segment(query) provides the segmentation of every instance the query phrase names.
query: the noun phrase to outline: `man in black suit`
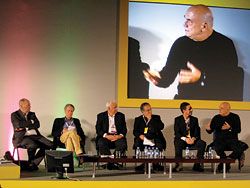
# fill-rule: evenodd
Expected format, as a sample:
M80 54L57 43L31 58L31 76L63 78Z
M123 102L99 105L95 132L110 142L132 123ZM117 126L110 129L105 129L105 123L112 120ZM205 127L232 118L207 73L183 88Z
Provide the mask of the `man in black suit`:
M161 130L163 130L164 126L164 125L159 115L153 115L152 113L152 109L150 104L145 102L141 104L140 109L142 113L142 115L138 117L135 118L133 134L135 136L133 149L136 149L138 146L142 152L143 151L145 146L147 146L147 145L156 147L161 151L166 149L166 141L163 135ZM144 164L137 167L136 166L136 170L140 171L140 170L144 169ZM162 170L162 167L158 165L153 165L154 169Z
M100 113L97 116L96 129L97 136L96 141L98 150L100 155L111 155L110 149L113 148L122 154L126 151L127 147L127 143L126 138L127 129L125 119L125 115L117 110L117 106L116 102L113 101L106 103L107 111ZM113 164L109 164L108 169L114 168Z
M200 129L198 121L198 118L192 116L192 108L190 104L186 102L182 102L180 106L180 109L182 113L183 114L175 118L174 127L175 136L174 140L175 152L175 157L178 158L182 158L182 150L186 148L187 147L197 149L197 158L201 159L205 156L204 155L206 144L200 137ZM198 163L194 164L193 169L195 171L203 172L204 170L201 164ZM183 170L182 165L177 163L173 171L177 172Z
M22 147L27 149L28 151L29 165L29 170L37 170L40 163L43 159L45 155L45 150L47 149L51 149L53 145L51 141L42 136L38 130L39 126L40 128L40 123L36 116L34 112L30 112L31 104L30 106L30 101L24 98L19 101L19 105L20 109L16 111L11 114L11 120L14 129L13 142L14 147ZM36 149L40 148L38 152L36 154Z
M57 146L62 147L66 146L66 150L75 152L78 155L82 155L80 154L84 153L85 135L80 123L79 119L75 118L73 118L73 113L75 109L74 105L70 104L66 104L64 108L65 113L65 117L60 118L56 118L54 121L52 131L52 135L54 138L53 142L54 146L54 150Z

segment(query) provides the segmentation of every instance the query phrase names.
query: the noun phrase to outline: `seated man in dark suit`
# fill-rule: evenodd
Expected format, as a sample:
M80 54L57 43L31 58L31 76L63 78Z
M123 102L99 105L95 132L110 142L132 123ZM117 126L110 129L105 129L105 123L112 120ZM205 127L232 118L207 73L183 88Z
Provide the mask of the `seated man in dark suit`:
M135 136L133 149L136 149L138 146L142 152L143 151L145 146L152 146L156 147L161 151L166 149L166 141L163 135L161 130L163 130L164 126L164 125L159 115L153 115L152 113L152 109L150 104L145 102L141 104L140 109L142 113L142 115L140 116L135 118L133 134ZM153 167L156 170L163 170L163 167L157 164L154 164ZM144 169L144 164L141 165L137 167L136 166L136 171L140 171Z
M41 135L38 129L40 127L40 123L36 116L34 112L30 112L31 104L30 106L30 101L24 98L19 101L19 105L20 109L16 111L11 114L11 120L14 129L13 142L14 147L22 147L27 149L28 151L29 165L28 169L31 170L37 170L40 163L43 159L45 155L45 150L48 149L52 149L53 143L49 140ZM39 151L37 153L36 151L39 147Z
M215 115L212 119L210 124L206 127L206 130L209 134L214 133L214 143L213 141L214 148L218 156L219 154L220 158L226 158L225 150L232 150L232 152L229 156L230 158L237 159L240 161L240 169L244 164L244 152L248 147L248 145L238 139L238 135L241 131L241 123L240 118L237 114L230 112L231 108L229 103L228 102L224 102L220 104L219 109L219 114ZM223 167L223 163L219 163L217 171L222 172ZM228 172L230 169L230 164L227 164L226 169Z
M127 130L125 119L125 115L117 110L117 106L116 102L113 101L106 103L107 111L100 113L97 116L96 129L97 136L96 140L97 146L97 150L99 150L99 154L102 155L111 155L110 148L114 149L122 154L126 152L127 146L126 136ZM118 167L113 164L109 163L108 165L108 169L111 169L116 168Z
M73 113L75 109L75 107L71 104L67 104L64 108L65 113L65 117L60 118L56 118L54 121L52 131L52 135L54 138L53 143L54 141L54 150L57 146L61 147L65 147L66 146L67 151L72 151L76 153L76 155L80 155L84 153L85 135L80 123L79 119L75 118L73 118Z
M178 158L182 158L182 150L188 147L197 149L197 158L203 159L204 155L206 144L200 137L200 129L198 121L198 118L192 116L192 108L190 104L186 102L182 102L180 106L180 109L182 113L183 114L175 118L174 127L175 136L174 140L175 152L175 157ZM192 170L196 171L203 172L204 170L201 164L197 163L195 163ZM177 163L173 171L176 172L183 170L182 165Z

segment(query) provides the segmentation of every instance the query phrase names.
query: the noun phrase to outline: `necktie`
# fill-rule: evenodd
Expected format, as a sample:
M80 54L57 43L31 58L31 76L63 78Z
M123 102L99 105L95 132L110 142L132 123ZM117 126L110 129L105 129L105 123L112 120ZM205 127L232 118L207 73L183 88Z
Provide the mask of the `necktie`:
M28 118L27 120L27 114L28 113L24 114L24 116L27 122Z

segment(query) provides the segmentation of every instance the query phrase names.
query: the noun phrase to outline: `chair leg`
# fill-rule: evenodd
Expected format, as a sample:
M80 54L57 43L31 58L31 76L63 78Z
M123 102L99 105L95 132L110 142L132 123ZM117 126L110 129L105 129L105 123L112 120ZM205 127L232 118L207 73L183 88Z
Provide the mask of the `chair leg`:
M17 159L19 167L20 165L20 158L19 151L18 147L14 147L13 152L13 160L15 156L15 152L17 155Z
M238 168L240 172L241 170L241 169L244 165L245 157L245 153L243 152L241 156L238 160Z
M121 156L122 157L126 157L126 151L124 151ZM126 167L126 163L126 162L121 164L123 165L121 166L124 166L126 170L127 165Z
M20 159L19 150L20 149L16 148L17 152L17 155L19 164L20 166Z
M97 162L97 167L99 171L100 168L100 164L101 163ZM97 156L101 157L100 156L100 154L98 148L97 150Z
M12 156L14 160L14 158L16 148L14 146Z

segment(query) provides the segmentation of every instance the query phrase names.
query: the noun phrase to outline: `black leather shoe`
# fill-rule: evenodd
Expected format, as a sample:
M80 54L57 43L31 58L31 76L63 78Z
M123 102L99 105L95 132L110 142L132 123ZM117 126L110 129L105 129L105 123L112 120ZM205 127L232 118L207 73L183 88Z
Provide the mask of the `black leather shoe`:
M176 165L175 167L174 167L172 171L174 172L178 172L183 171L183 167L181 165L177 164Z
M113 163L108 163L107 165L107 169L110 170L119 170L119 166L118 166Z
M224 164L220 163L217 168L217 172L222 173L223 173L223 165ZM230 164L226 164L226 172L228 173L229 172L231 168Z
M158 171L164 171L164 167L162 165L158 164L153 164L153 170Z
M100 166L104 169L107 169L107 164L104 164Z
M115 170L120 170L120 168L118 164L113 164L112 169Z
M107 166L108 171L109 170L113 170L113 163L108 163Z
M30 163L28 167L28 171L35 171L39 170L38 166L33 163Z
M199 164L194 164L193 168L191 169L194 171L200 172L204 172L204 168Z
M145 166L144 162L143 164L140 165L135 167L135 171L138 172L144 172Z
M244 165L245 159L245 153L243 152L239 160L239 164L238 169L241 170L241 169Z
M227 173L230 172L231 166L230 164L226 164L226 171Z
M75 156L80 157L84 156L84 153L80 153Z
M217 168L217 172L222 173L223 171L223 164L221 163L220 162Z
M79 160L78 167L84 163L84 159L83 156L79 156L78 159Z

